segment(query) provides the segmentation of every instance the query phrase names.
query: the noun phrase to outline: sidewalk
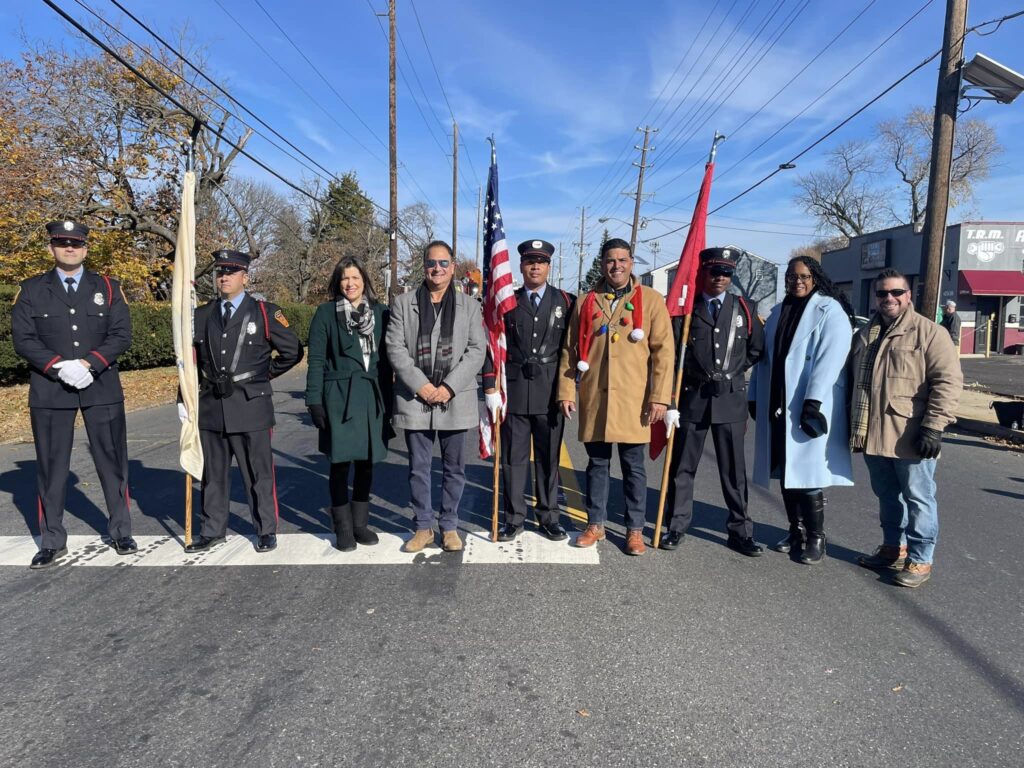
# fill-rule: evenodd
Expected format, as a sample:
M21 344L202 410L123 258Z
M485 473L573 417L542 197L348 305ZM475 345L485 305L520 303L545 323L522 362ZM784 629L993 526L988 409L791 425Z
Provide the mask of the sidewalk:
M995 400L1005 400L1009 398L979 389L975 386L965 385L957 412L957 422L950 428L1004 439L1016 443L1024 445L1024 431L1011 429L998 424L995 413L990 404Z

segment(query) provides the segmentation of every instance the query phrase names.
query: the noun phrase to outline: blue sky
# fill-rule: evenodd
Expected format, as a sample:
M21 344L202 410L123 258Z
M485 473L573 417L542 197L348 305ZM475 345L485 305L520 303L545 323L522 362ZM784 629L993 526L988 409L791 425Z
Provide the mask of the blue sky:
M641 209L652 220L640 238L654 237L688 220L713 130L731 135L720 149L711 206L722 203L801 150L895 79L935 51L941 43L944 2L935 0L894 38L763 147L739 160L816 98L923 5L925 0L719 0L631 3L603 1L475 3L464 0L415 0L420 22L462 137L459 224L460 251L472 258L475 235L477 184L485 182L489 157L486 136L494 134L498 143L502 210L511 242L540 236L564 247L566 278L576 273L573 241L578 239L580 205L587 203L587 241L595 245L600 237L599 215L632 219L632 201L619 193L636 185L637 128L645 119L657 128L646 189L656 193ZM253 110L325 166L339 173L355 169L365 189L382 205L387 201L387 44L373 10L386 11L385 0L345 0L341 2L259 1L352 109L329 90L253 0L122 0L132 11L172 40L186 24L192 43L205 48L209 70ZM870 133L876 122L934 102L937 59L800 161L797 170L780 174L709 221L708 244L735 243L776 262L814 236L814 222L792 203L795 174L819 168L829 147ZM440 236L451 231L450 115L409 0L399 0L399 158L403 165L400 206L423 200L436 209ZM984 102L970 114L992 120L1007 151L973 206L951 219L1024 220L1021 190L1024 98L1012 106ZM41 2L18 0L0 7L0 56L17 56L22 36L75 45L61 21ZM1009 21L989 37L969 36L966 55L982 52L1021 72L1024 17ZM284 175L299 180L305 170L255 136L248 148ZM1021 1L971 2L970 25L1022 9ZM661 236L659 265L678 257L685 234ZM862 10L863 14L813 66L804 65ZM107 0L82 0L111 20L120 16ZM802 69L799 77L755 117L750 116ZM80 20L88 14L71 0L59 3ZM263 54L230 16L238 20L274 57ZM140 42L147 35L124 19L123 29ZM267 175L245 161L238 169L256 178ZM628 237L627 225L608 222L614 234ZM651 260L645 244L637 254Z

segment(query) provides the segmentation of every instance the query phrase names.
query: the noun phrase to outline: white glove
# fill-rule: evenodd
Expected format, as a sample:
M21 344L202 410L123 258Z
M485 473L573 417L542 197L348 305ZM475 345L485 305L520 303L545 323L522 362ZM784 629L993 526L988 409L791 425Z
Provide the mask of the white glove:
M89 386L92 382L93 378L88 367L80 360L73 360L69 361L62 361L54 365L55 369L59 367L59 377L61 381L77 389L83 389Z
M498 421L498 415L500 411L504 415L504 409L501 395L498 391L493 393L485 393L485 405L493 423Z
M670 409L666 411L663 421L666 426L666 436L671 436L673 429L680 427L680 412L675 409Z
M183 402L178 402L177 405L178 418L182 424L186 423L188 420L188 412L186 407Z

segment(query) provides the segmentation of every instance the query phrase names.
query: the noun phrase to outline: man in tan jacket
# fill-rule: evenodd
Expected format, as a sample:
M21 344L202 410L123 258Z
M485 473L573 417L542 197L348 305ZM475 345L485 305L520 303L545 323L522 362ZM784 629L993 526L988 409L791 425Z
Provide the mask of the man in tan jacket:
M650 288L644 287L632 276L633 260L629 244L618 238L606 241L601 254L602 281L575 304L561 358L558 380L558 397L565 419L571 419L579 396L579 438L588 453L586 506L588 525L575 544L586 548L605 538L610 466L613 445L617 444L626 502L627 554L640 556L645 551L642 535L645 520L647 483L644 450L650 439L650 424L663 419L670 399L672 365L674 357L671 325L663 296Z
M859 564L870 569L896 571L895 582L903 587L918 587L930 578L938 526L934 476L943 430L954 420L963 382L958 356L948 333L940 326L914 311L908 280L894 269L885 269L874 280L878 314L853 339L850 363L851 380L851 450L864 452L872 488L878 498L883 541L873 555L859 557Z

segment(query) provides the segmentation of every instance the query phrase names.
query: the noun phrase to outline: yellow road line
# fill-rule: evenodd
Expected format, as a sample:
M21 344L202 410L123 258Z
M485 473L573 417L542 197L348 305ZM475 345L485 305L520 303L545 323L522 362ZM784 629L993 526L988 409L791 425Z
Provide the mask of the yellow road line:
M570 454L567 450L565 443L563 442L560 449L560 470L566 470L559 472L561 487L566 499L566 514L574 520L586 523L587 518L584 508L584 497L578 485Z

